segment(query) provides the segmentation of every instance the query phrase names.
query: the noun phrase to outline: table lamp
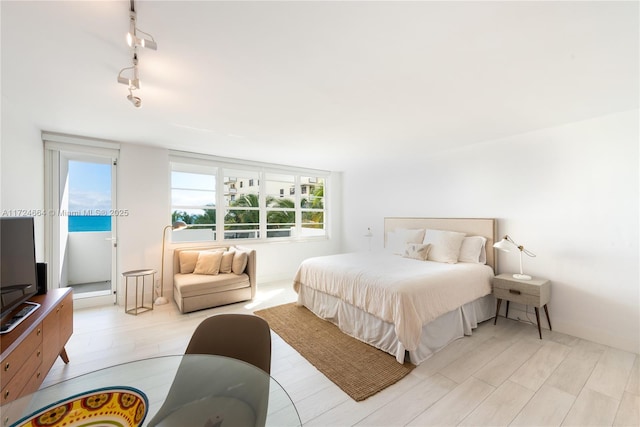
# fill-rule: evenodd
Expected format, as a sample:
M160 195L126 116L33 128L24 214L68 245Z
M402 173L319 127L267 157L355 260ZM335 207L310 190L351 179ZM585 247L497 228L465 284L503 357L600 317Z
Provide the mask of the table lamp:
M522 260L522 254L524 253L531 257L536 257L536 255L530 251L527 250L521 245L516 244L512 238L508 235L504 235L503 239L493 245L494 248L507 252L511 252L514 247L518 249L520 258L519 261L520 269L520 273L513 274L513 278L524 280L531 280L532 277L523 273Z
M165 242L166 231L169 229L176 230L181 230L187 228L187 224L182 221L177 221L170 225L166 226L163 230L162 241L162 258L161 265L160 288L160 294L153 304L158 305L166 304L168 301L163 295L164 269Z
M368 240L369 251L371 251L371 243L373 235L373 234L370 227L367 228L367 233L364 235Z

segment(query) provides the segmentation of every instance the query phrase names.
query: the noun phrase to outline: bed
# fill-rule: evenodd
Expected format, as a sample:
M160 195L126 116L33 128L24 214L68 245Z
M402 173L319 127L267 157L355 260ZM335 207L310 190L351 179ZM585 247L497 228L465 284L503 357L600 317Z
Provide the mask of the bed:
M297 304L306 307L318 316L335 324L345 333L370 344L395 356L399 363L409 362L419 364L454 340L470 334L477 324L493 317L495 313L495 299L491 293L491 282L497 267L493 244L496 240L496 220L490 219L443 218L384 218L385 249L310 258L301 263L294 277L294 288L298 295Z

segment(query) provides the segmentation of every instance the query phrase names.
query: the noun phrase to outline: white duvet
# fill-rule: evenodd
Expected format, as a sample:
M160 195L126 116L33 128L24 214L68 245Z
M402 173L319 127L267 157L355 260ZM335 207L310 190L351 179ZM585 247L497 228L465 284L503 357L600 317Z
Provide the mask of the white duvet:
M486 265L471 263L450 264L428 261L422 261L406 258L386 252L361 252L310 258L302 262L294 278L294 288L298 293L301 285L306 286L339 298L387 322L394 324L397 337L406 350L412 351L417 348L423 325L446 313L476 299L491 293L491 280L494 274L492 268Z

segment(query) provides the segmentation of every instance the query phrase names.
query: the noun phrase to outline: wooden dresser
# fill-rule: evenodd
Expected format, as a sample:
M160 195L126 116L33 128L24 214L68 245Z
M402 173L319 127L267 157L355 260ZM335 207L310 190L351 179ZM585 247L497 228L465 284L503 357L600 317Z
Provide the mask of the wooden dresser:
M0 404L5 404L27 394L36 392L59 355L65 363L69 361L64 347L72 334L73 328L73 297L71 288L50 289L46 295L38 295L29 300L41 304L39 308L13 330L0 336L1 357L0 378L2 392Z

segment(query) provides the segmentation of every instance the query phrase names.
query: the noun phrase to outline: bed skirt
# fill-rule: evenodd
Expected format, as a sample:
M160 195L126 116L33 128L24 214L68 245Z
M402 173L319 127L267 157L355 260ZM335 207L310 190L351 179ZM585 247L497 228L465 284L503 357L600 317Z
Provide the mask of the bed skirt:
M345 333L393 355L399 363L405 363L405 349L396 336L393 324L380 319L335 297L302 285L298 294L297 305L303 305L318 316L335 324ZM423 326L419 345L417 349L408 352L411 363L418 365L451 342L466 335L471 335L478 324L495 316L495 297L491 293L462 306L439 317Z

